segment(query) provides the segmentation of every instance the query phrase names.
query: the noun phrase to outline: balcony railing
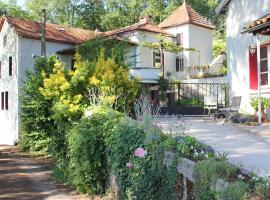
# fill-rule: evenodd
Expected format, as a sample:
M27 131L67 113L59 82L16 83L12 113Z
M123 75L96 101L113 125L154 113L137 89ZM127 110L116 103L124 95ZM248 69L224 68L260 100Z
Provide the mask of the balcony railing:
M161 68L130 68L130 73L131 77L138 78L139 78L140 81L144 83L155 83L160 79L161 75Z

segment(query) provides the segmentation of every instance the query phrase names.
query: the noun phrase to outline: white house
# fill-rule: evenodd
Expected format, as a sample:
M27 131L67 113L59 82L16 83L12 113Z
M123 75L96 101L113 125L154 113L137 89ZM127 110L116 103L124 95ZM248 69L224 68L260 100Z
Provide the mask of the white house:
M22 86L26 69L27 70L31 70L34 65L35 59L36 56L40 56L41 49L40 32L40 27L39 23L27 20L18 19L5 16L0 19L0 106L0 144L14 144L14 142L18 141L19 125L19 96L21 92L20 87ZM94 33L91 31L81 29L64 27L53 24L47 24L46 31L47 37L46 55L54 54L61 50L73 47L89 39ZM59 55L60 58L66 62L68 67L71 67L72 61L72 55Z
M257 51L252 48L257 45L256 38L252 33L258 28L269 26L270 0L220 0L219 4L216 9L217 14L226 14L227 54L228 74L230 86L230 96L242 96L241 112L253 113L254 112L250 105L250 96L258 94L258 75L260 75L261 83L261 94L266 97L270 97L270 39L269 34L263 34L259 36L261 56L260 57L260 61L261 67L259 73L257 69Z
M161 75L160 62L161 60L159 51L147 48L143 46L143 43L148 42L159 42L162 35L162 40L174 43L185 48L194 48L196 51L186 51L175 54L176 53L164 52L164 59L165 79L171 79L182 80L187 78L188 70L187 72L188 67L208 65L212 62L212 34L214 27L211 22L199 14L190 6L185 2L162 22L158 26L154 25L150 17L142 18L139 22L129 26L115 30L103 33L107 36L119 36L129 40L136 44L130 51L130 57L134 60L128 60L132 65L130 66L132 75L141 78L142 82L147 83L156 83Z

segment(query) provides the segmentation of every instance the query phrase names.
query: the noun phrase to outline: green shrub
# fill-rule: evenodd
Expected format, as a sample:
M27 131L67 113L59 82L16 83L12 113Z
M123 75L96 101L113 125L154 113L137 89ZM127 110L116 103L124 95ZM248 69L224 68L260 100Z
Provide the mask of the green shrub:
M49 145L51 140L51 136L55 129L54 121L51 116L52 116L51 108L52 106L52 102L45 99L43 95L40 93L39 88L43 86L43 75L46 75L52 72L53 66L56 61L56 58L52 56L45 60L44 58L38 58L35 64L33 72L26 72L26 78L24 84L22 88L22 95L20 96L21 108L21 124L20 141L19 146L24 150L29 150L35 153L49 154Z
M142 147L146 136L144 130L140 127L139 127L138 123L134 121L129 118L123 118L119 124L116 127L111 135L106 139L106 143L108 148L109 162L116 174L118 178L118 182L120 189L120 198L123 199L127 196L125 193L127 189L131 184L128 177L129 169L126 165L132 158L131 156L134 154L134 150L138 147Z
M233 176L236 172L236 168L229 164L224 161L219 161L212 159L208 159L210 160L199 161L196 165L194 171L194 175L196 180L194 189L196 197L200 199L203 197L205 197L205 193L209 193L209 191L214 191L216 182L218 178L222 177L223 178L228 179Z
M180 99L176 101L175 100L175 105L190 106L201 106L203 105L203 101L200 99L195 98L191 98L189 99Z
M229 184L226 188L222 193L222 199L226 200L230 199L237 200L242 200L246 199L247 195L248 185L246 183L242 182L236 182Z
M213 153L206 151L206 146L198 142L195 138L188 136L180 136L178 140L178 143L176 147L178 154L183 157L190 158L194 160L202 160L213 157Z
M112 127L116 124L118 120L121 115L119 113L111 111L106 112L100 111L102 112L95 113L89 118L82 119L69 133L69 154L70 158L69 167L70 177L69 179L72 185L76 187L78 191L85 193L89 192L91 194L101 194L105 192L106 188L106 182L110 172L106 152L105 138L111 133Z
M257 111L258 111L258 98L256 97L251 97L250 99L250 103L254 110ZM269 107L269 102L268 98L264 97L262 97L261 100L261 109L264 110Z

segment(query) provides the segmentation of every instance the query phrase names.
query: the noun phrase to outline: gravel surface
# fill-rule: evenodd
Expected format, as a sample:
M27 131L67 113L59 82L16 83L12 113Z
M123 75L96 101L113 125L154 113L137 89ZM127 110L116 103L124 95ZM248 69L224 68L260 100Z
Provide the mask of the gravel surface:
M0 200L62 200L87 199L70 192L62 186L57 184L51 178L51 165L49 162L45 162L39 159L35 159L31 158L27 155L20 152L17 147L7 146L0 146Z
M270 126L265 126L260 129L254 127L249 127L244 129L241 127L236 127L227 124L223 125L222 122L216 122L213 120L189 119L185 120L177 118L172 118L170 119L158 119L157 124L166 132L173 133L177 132L177 124L182 124L182 126L178 126L180 130L183 130L183 123L185 127L186 125L187 134L191 135L201 142L210 146L217 152L224 153L228 153L228 160L232 163L240 166L246 170L254 172L258 175L266 178L270 178ZM263 130L257 135L255 130L256 130Z

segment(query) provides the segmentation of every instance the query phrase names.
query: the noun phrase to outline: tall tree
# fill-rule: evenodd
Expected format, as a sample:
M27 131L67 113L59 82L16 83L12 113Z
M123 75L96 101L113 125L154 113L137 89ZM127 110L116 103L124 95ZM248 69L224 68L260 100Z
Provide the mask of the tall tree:
M108 0L106 3L105 7L107 12L102 18L101 24L102 28L106 30L110 30L121 27L125 26L138 22L142 12L145 8L146 4L146 0Z
M49 22L62 24L69 25L73 25L76 20L77 14L76 16L76 12L78 5L78 1L74 0L60 0L62 1L54 0L49 0L51 1L45 0L26 0L26 7L29 12L37 19L40 19L40 14L42 9L45 8L47 11L47 18Z
M28 12L24 10L19 6L17 4L16 0L10 0L6 2L0 0L0 17L5 14L9 16L17 17L22 18L32 19L32 17Z
M78 8L77 11L78 19L77 17L76 25L79 26L93 30L98 29L102 29L101 24L101 19L103 15L105 15L106 12L103 0L83 0L77 8Z

